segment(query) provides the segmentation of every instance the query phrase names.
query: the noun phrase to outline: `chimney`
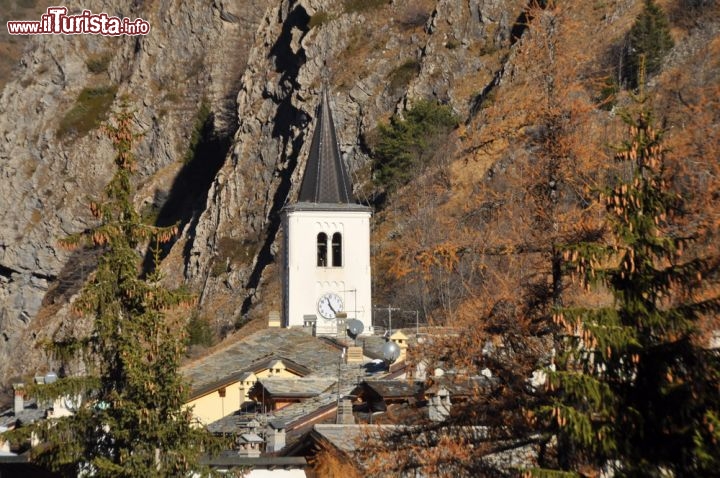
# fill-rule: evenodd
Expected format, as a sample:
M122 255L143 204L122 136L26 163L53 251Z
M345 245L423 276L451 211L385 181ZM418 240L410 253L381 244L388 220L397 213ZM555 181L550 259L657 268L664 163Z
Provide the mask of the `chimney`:
M271 328L277 328L281 327L281 323L280 312L276 310L274 310L269 312L268 317L268 327Z
M239 447L238 454L241 456L251 458L259 458L261 454L261 447L263 440L260 436L255 433L243 433L238 438Z
M428 408L429 419L434 422L440 422L445 420L450 415L451 403L449 391L442 386L440 386L437 391L436 394L429 399Z
M336 327L336 337L347 337L347 312L338 312L335 317Z
M406 360L407 351L408 347L408 338L402 331L398 330L389 337L390 341L395 343L400 349L400 354L395 362L400 362Z
M352 409L352 404L351 400L347 399L340 400L339 406L337 412L337 418L336 420L337 424L350 425L355 423L353 414Z
M25 392L23 383L13 383L14 397L14 413L16 416L24 410L24 400Z
M351 364L355 363L359 364L363 364L363 351L362 347L356 346L348 346L347 349L346 359L346 363Z
M286 434L285 423L277 421L271 421L267 433L267 437L266 452L271 453L278 452L284 448L286 443Z
M317 330L317 316L313 314L303 315L303 325L304 323L303 329L305 330L313 336L316 336Z
M0 455L4 454L8 454L12 451L10 449L10 445L9 441L5 440L4 439L0 437ZM8 428L4 426L0 426L0 434L1 434L8 430Z

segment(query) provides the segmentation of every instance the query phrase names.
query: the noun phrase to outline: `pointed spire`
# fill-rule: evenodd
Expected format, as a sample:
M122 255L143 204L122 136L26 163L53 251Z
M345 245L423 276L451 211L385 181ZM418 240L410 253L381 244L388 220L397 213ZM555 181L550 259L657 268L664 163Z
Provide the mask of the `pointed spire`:
M321 203L353 203L352 188L346 169L341 157L330 107L328 91L324 87L317 111L315 128L298 200L302 202Z

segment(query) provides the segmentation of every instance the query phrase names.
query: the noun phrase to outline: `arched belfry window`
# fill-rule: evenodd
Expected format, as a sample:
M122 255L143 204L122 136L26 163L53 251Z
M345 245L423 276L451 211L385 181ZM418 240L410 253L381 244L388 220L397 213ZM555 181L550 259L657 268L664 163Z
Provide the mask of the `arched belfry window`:
M336 232L332 237L332 267L342 267L342 238L341 234Z
M317 267L327 267L327 234L322 232L317 235Z

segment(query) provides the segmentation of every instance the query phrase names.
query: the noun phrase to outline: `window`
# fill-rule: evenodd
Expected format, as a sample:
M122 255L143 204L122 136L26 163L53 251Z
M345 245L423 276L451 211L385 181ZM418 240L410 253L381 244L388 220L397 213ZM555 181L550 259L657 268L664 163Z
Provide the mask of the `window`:
M327 267L327 234L321 232L317 236L317 267Z
M334 233L332 237L332 267L342 267L342 237L340 233Z

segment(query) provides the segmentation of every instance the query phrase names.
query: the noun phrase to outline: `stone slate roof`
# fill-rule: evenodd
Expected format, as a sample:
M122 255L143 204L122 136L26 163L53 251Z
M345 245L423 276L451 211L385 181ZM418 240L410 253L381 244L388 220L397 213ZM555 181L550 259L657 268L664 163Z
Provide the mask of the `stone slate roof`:
M328 376L332 377L337 375L337 364L341 353L338 348L319 338L315 337L300 329L273 328L261 330L226 348L183 367L182 372L191 385L191 397L198 397L204 391L236 380L255 363L281 358L289 368L302 367L308 371L308 375Z
M323 91L321 101L317 109L315 128L298 200L299 202L320 203L326 203L330 204L339 203L349 204L354 202L352 196L352 186L340 154L335 128L330 107L327 89Z
M313 426L312 435L316 438L320 438L325 440L344 452L352 454L356 449L363 437L370 436L378 436L382 433L385 433L396 430L400 430L404 427L396 425L353 425L331 424L317 424Z
M240 435L240 439L246 443L263 443L264 441L258 434L254 433L244 433Z
M426 434L435 435L432 430L400 425L349 425L315 424L310 435L314 440L325 441L351 456L366 437L384 437L392 439L389 435L395 432L402 433L407 430L415 429L421 436ZM482 458L487 464L499 471L503 472L503 476L509 471L521 468L530 468L537 465L538 446L533 438L529 440L512 440L489 442L496 445L500 451L487 455ZM472 441L485 441L487 433L486 427L461 427L462 433Z
M191 399L197 398L224 386L235 382L245 380L253 374L274 367L278 361L283 363L288 371L292 372L300 376L305 376L311 374L311 370L287 358L274 355L257 361L250 365L219 380L197 388L193 388L191 392Z
M247 380L247 379L253 375L254 375L254 372L248 371L244 372L242 372L237 375L237 379L241 381Z
M266 393L274 397L291 397L295 398L312 397L316 396L323 392L336 383L336 379L312 378L300 378L296 379L268 377L259 379L260 385L264 388Z
M338 367L336 362L332 371L325 375L325 377L333 377L333 383L320 394L297 403L293 403L278 410L268 413L266 418L260 414L256 415L260 420L280 423L289 431L296 429L316 417L336 408L338 397L337 383L334 381L338 373ZM354 364L342 364L340 368L340 396L344 397L350 394L365 374L364 368ZM235 433L245 418L242 414L232 414L214 422L208 425L208 430L213 433Z
M362 380L369 376L387 376L386 367L368 368L366 364L338 364L341 344L335 344L327 338L313 337L303 330L273 328L259 331L224 349L184 367L183 374L191 383L194 391L227 380L228 376L235 374L240 378L246 370L247 364L257 361L281 357L287 366L289 360L306 367L310 372L306 379L325 379L332 382L322 393L299 403L294 403L269 413L265 417L262 413L252 414L238 411L208 425L208 430L213 433L228 433L237 432L251 415L263 421L276 421L284 423L289 432L306 427L315 417L328 415L336 408L338 398L337 379L339 372L340 380L340 396L344 397L350 394ZM380 338L362 337L362 342L377 344L385 342Z
M25 400L24 409L17 414L15 414L12 408L6 410L0 413L0 427L5 427L9 429L13 429L18 422L22 425L26 425L45 418L46 410L37 406L36 402L33 400Z
M405 380L366 380L358 388L358 393L365 389L371 390L384 399L393 398L417 397L423 390L424 386L423 382L417 381L409 382Z

